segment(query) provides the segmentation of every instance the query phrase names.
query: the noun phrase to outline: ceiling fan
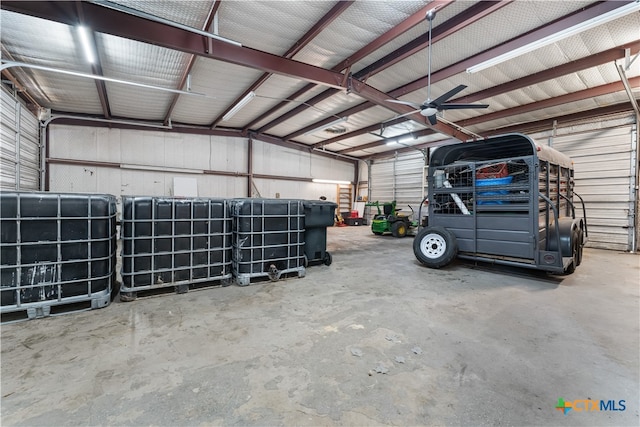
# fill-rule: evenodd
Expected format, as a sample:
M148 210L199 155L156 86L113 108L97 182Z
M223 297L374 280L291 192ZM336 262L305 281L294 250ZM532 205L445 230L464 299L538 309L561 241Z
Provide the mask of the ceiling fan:
M466 85L459 85L433 100L431 98L431 60L432 38L432 22L436 14L436 8L427 11L426 18L429 22L428 59L428 73L427 98L421 105L413 102L389 99L388 102L403 104L415 108L415 110L396 117L395 118L407 116L418 112L423 116L427 117L431 125L435 125L437 121L436 113L443 110L462 109L481 109L488 108L489 104L475 104L447 103L446 101L467 87Z

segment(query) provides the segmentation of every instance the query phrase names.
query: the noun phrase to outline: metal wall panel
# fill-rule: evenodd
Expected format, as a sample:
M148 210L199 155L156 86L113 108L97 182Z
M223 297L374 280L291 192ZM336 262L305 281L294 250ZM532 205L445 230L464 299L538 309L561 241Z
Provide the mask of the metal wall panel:
M100 192L120 196L124 195L173 196L173 177L188 177L197 179L199 197L247 197L248 139L155 131L112 129L100 127L57 125L50 125L50 191L73 192ZM272 175L277 178L271 179L253 177L252 196L315 199L324 196L331 201L336 201L336 184L321 184L309 182L312 178L345 180L352 181L354 177L354 166L348 162L265 143L260 141L253 141L253 173L257 175ZM214 172L239 175L225 176ZM60 164L69 159L73 164ZM295 181L302 177L307 181ZM278 176L292 179L277 179Z
M16 139L17 132L16 130L15 101L4 89L1 91L0 122L0 188L4 189L17 190L17 178L16 174L17 168Z
M333 184L325 184L273 179L259 178L254 178L254 185L252 196L257 197L291 199L299 199L318 200L321 196L325 196L327 201L336 202L337 196L337 185Z
M198 174L186 174L157 171L122 169L107 167L58 164L52 164L50 168L51 180L51 191L60 192L77 192L104 193L119 196L126 195L173 196L174 177L196 178L199 197L210 197L227 198L240 197L246 195L246 178Z
M371 174L370 181L372 201L387 202L396 200L398 207L408 210L408 204L416 209L422 199L423 190L422 181L425 162L422 152L416 151L389 159L380 160L374 161L371 167Z
M173 177L196 177L199 197L246 197L246 176L226 176L204 173L208 171L245 174L247 170L246 139L154 131L112 129L100 127L52 125L50 129L50 157L54 160L50 167L50 191L81 192L100 192L117 195L173 196ZM80 161L80 164L58 164L55 159Z
M407 214L414 210L413 218L418 220L418 212L423 195L423 175L425 163L424 155L418 151L398 155L390 159L376 160L371 164L369 180L370 192L370 201L383 203L395 200L397 207ZM365 216L369 224L372 218L377 212L376 207L366 207Z
M120 163L144 166L206 170L215 170L242 173L247 173L246 139L155 131L131 130L59 125L50 125L50 157L57 158Z
M253 173L261 174L309 178L327 179L347 181L353 181L355 169L352 163L307 152L254 140L253 145Z
M634 162L634 128L630 125L626 125L546 138L537 138L538 143L543 144L549 143L555 148L571 157L574 162L575 192L584 198L587 212L589 239L588 246L616 250L631 250L634 233L634 215L636 203L634 196L635 169Z
M0 118L0 188L10 190L38 190L40 181L40 158L39 125L37 118L17 99L7 90L3 87L1 91Z

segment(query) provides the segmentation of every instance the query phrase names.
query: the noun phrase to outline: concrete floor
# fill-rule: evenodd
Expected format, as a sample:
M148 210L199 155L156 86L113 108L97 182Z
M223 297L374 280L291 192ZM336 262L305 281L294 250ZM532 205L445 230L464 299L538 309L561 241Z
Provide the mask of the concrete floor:
M141 298L131 303L116 302L104 309L12 324L1 327L2 425L540 425L639 425L639 318L639 256L587 248L583 263L571 277L554 277L530 271L457 261L441 271L424 268L414 258L411 238L375 237L367 227L328 228L328 247L335 262L330 266L309 266L306 278L218 288ZM559 398L569 401L584 399L625 401L626 411L570 412L566 415L554 408Z

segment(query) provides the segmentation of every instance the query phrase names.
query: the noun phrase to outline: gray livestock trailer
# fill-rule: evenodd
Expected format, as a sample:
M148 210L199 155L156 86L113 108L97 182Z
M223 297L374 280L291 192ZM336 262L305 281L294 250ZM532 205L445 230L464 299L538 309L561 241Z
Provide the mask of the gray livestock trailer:
M414 254L420 262L429 267L438 268L445 266L456 257L499 264L517 266L570 275L581 262L582 250L587 239L586 212L581 198L574 193L573 164L569 157L547 146L536 145L529 137L521 134L507 134L476 141L460 143L437 148L430 158L428 172L428 202L429 209L428 226L419 230L413 244ZM574 196L580 200L580 206L574 205Z

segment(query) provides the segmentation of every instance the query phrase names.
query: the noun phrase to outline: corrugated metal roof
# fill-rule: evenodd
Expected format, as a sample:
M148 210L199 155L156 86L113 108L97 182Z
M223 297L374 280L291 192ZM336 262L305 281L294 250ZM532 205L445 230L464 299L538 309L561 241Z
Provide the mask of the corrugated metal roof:
M47 67L46 71L14 66L3 71L3 76L14 82L42 107L56 114L80 114L98 117L148 121L193 127L202 131L298 143L299 147L318 148L363 157L396 150L389 140L418 136L404 145L429 145L451 137L466 138L455 127L468 127L469 133L486 134L504 126L523 125L575 113L591 114L597 121L599 108L619 104L632 107L612 58L597 55L613 50L619 64L624 63L624 47L628 47L631 58L640 51L640 13L637 9L611 21L473 74L464 70L498 54L503 44L516 48L590 19L611 9L632 7L633 2L560 1L533 2L419 1L360 1L340 3L328 1L174 1L20 2L4 0L0 14L3 63L14 61ZM442 112L444 119L433 129L419 114L401 119L397 125L384 126L411 108L387 102L391 97L422 104L427 98L428 49L425 42L429 21L415 18L433 5L438 8L433 28L431 99L461 84L468 86L453 98L489 104L488 110L454 110ZM99 60L94 65L86 62L75 24L83 21L93 27L91 32ZM640 97L640 59L626 71L636 98ZM59 69L130 81L147 87L134 86L112 81L101 83L85 76L58 73ZM221 118L250 90L256 96L227 121ZM325 131L307 132L342 116L349 119ZM243 45L239 47L202 36L201 29ZM577 61L586 61L575 70L562 71ZM553 76L532 77L548 70L558 70ZM569 102L557 103L571 94L576 94ZM382 137L372 129L385 129ZM178 94L163 89L191 92ZM503 86L517 80L516 87Z

